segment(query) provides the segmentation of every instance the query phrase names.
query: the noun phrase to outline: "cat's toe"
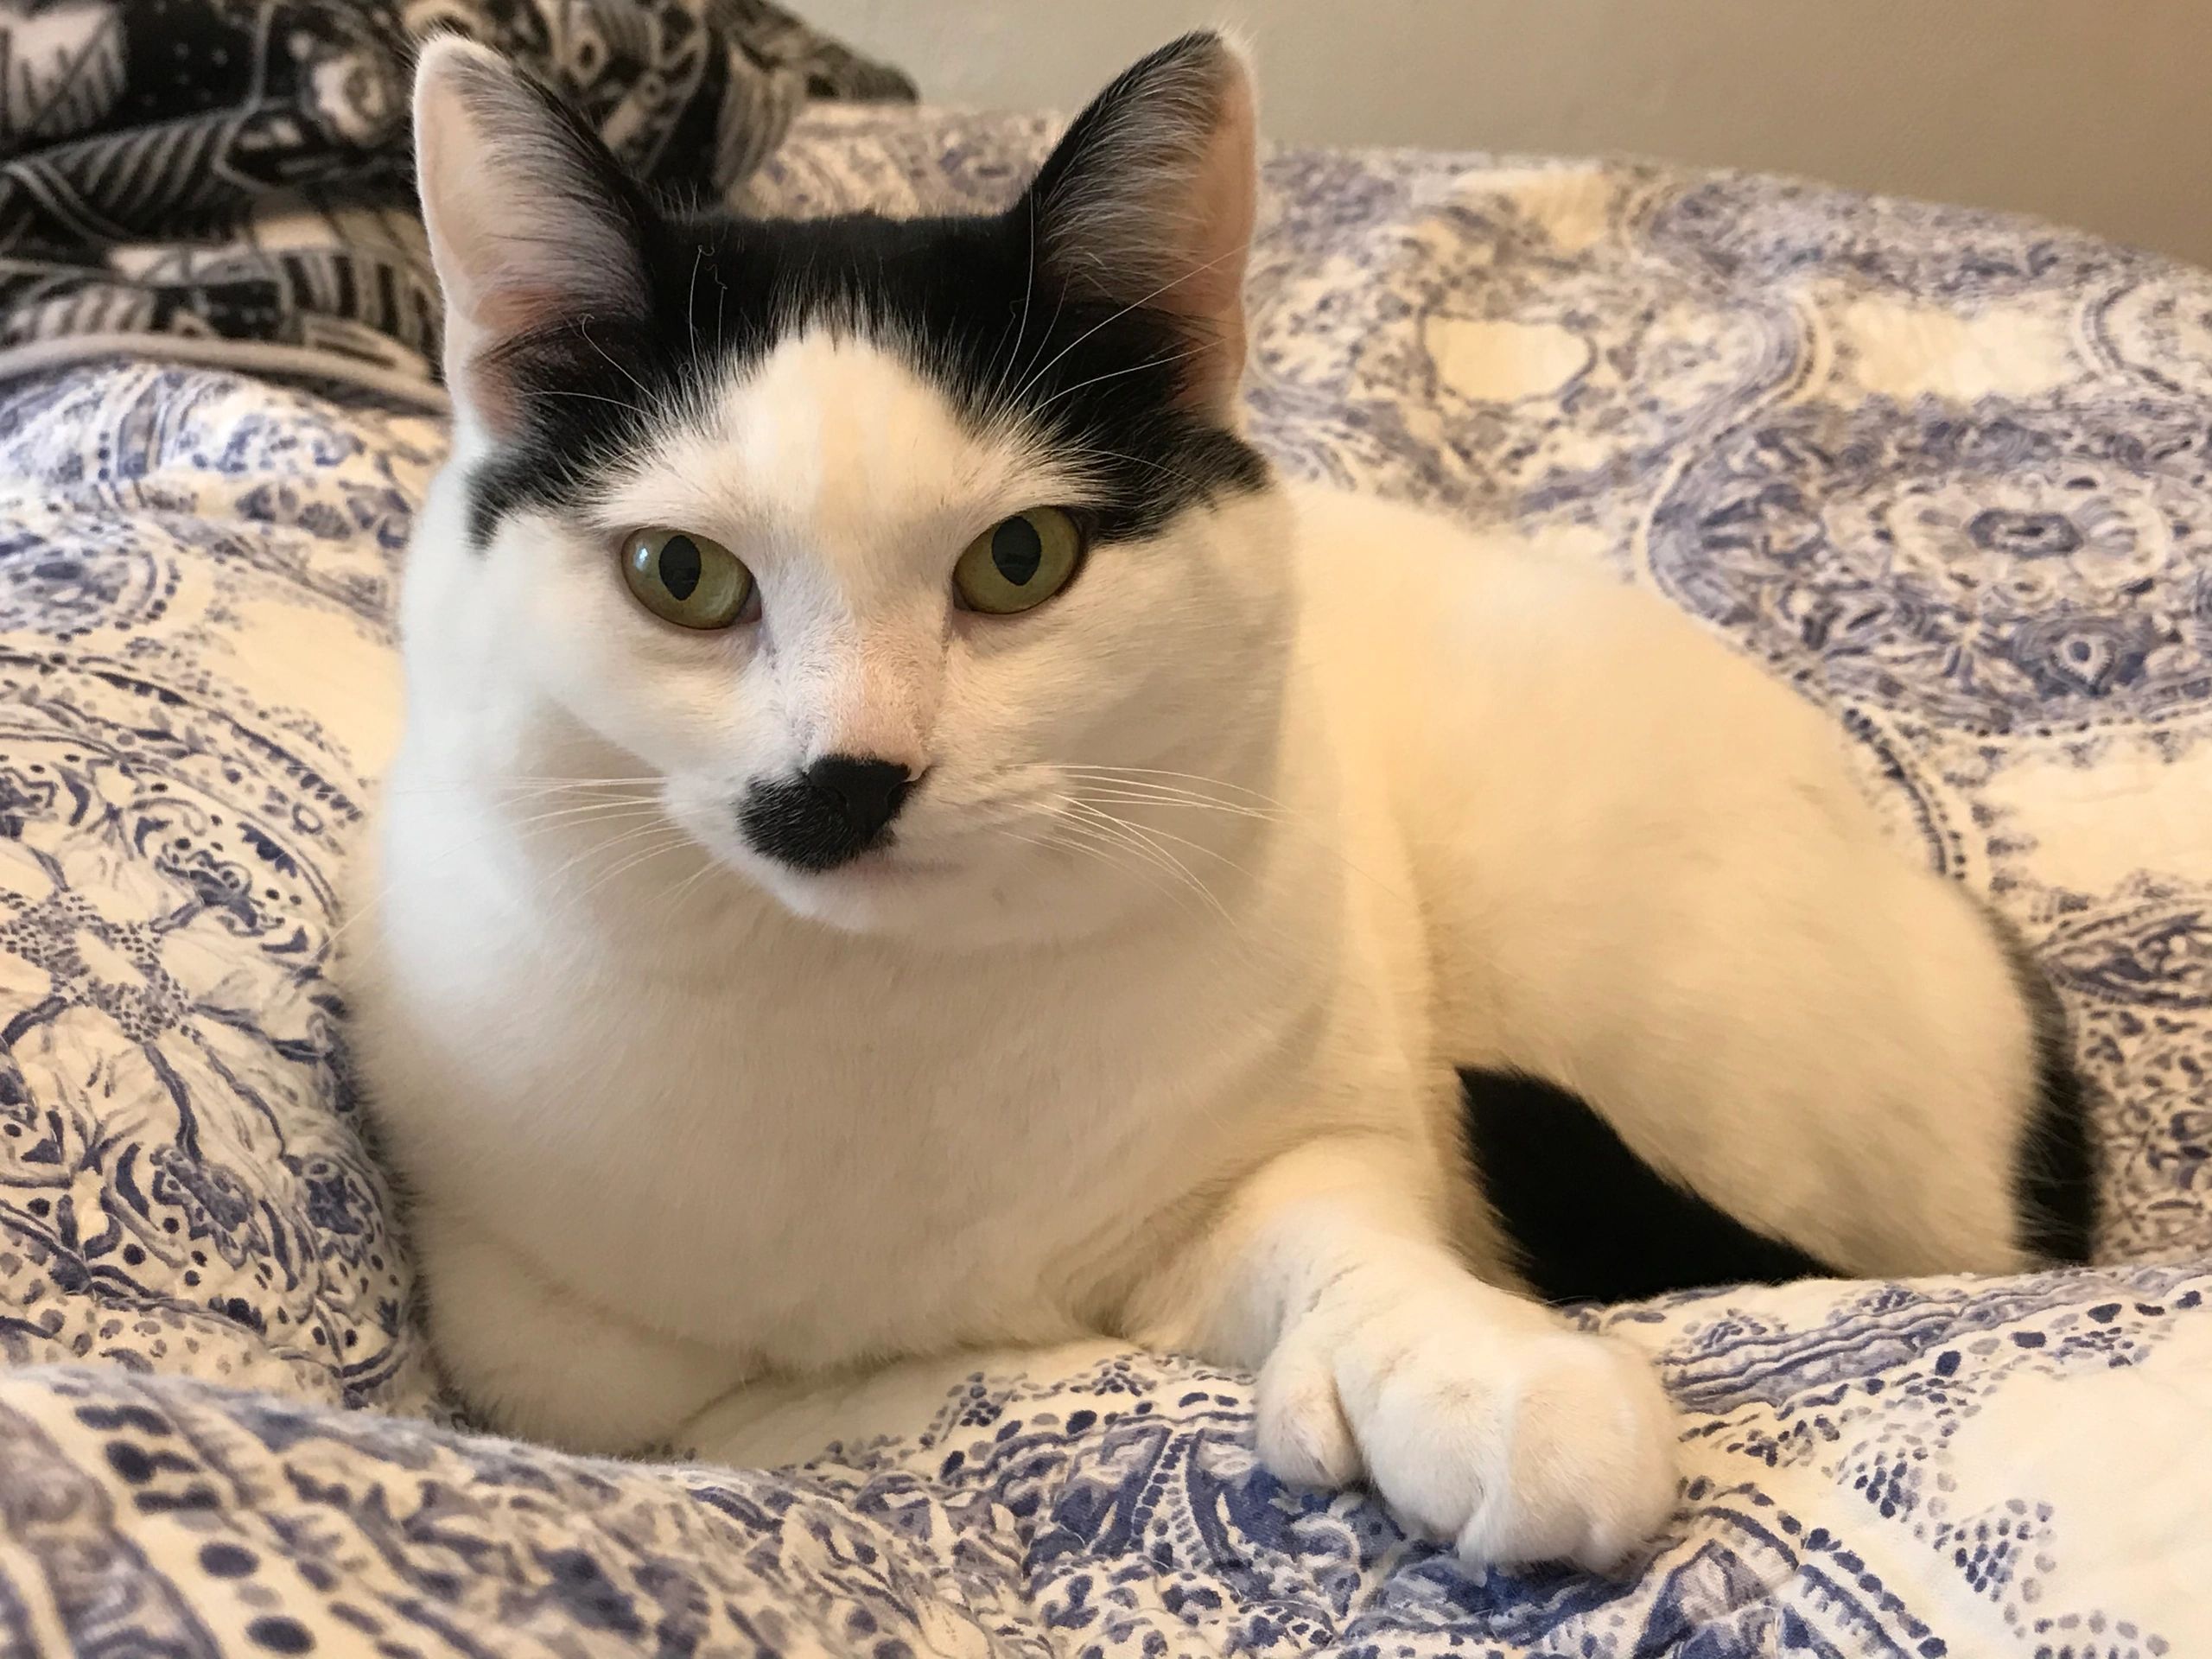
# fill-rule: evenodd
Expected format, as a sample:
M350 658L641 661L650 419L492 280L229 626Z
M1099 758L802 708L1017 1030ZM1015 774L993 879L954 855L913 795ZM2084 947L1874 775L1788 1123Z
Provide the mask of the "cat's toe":
M1279 1478L1292 1485L1340 1487L1358 1478L1362 1467L1358 1449L1340 1402L1328 1345L1294 1326L1262 1367L1258 1381L1255 1405L1257 1447L1262 1464Z
M1408 1529L1452 1546L1471 1565L1566 1560L1600 1570L1613 1566L1655 1534L1672 1511L1676 1497L1676 1431L1673 1409L1646 1359L1624 1344L1569 1332L1507 1336L1491 1329L1433 1324L1414 1337L1395 1320L1352 1334L1335 1358L1340 1399L1373 1485Z
M1672 1408L1647 1359L1624 1344L1567 1334L1535 1345L1514 1367L1502 1478L1485 1484L1453 1542L1459 1555L1471 1564L1563 1560L1599 1571L1613 1567L1650 1539L1671 1515L1677 1499L1677 1427Z

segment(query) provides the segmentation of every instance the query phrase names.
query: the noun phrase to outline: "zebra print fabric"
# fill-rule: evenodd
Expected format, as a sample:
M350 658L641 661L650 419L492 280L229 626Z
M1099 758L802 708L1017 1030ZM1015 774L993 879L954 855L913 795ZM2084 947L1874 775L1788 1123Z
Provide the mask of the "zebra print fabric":
M747 175L780 138L798 106L810 99L911 99L913 88L899 73L854 54L765 0L18 0L0 8L0 375L117 351L349 380L433 404L438 308L410 194L408 92L414 43L434 31L457 31L505 51L558 85L635 169L671 191L721 194Z

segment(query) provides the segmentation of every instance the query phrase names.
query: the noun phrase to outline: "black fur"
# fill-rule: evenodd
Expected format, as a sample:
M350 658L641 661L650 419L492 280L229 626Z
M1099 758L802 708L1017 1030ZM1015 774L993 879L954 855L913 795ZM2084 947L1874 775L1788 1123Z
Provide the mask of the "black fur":
M1094 271L1114 267L1113 248L1084 249L1084 281L1065 277L1052 255L1051 186L1078 166L1098 109L1143 92L1130 72L1072 130L1030 192L1002 215L894 220L868 213L807 220L752 220L718 212L677 216L657 205L554 95L539 90L549 130L621 237L638 250L644 301L609 314L579 315L504 344L486 360L518 410L518 428L472 479L471 531L481 546L502 518L524 505L574 511L648 435L649 410L679 407L684 391L717 381L809 322L825 321L895 350L978 424L1013 412L1031 417L1052 448L1079 460L1096 486L1085 518L1094 542L1143 538L1217 491L1257 489L1268 477L1262 457L1184 397L1195 325L1143 303L1143 294L1111 297L1098 291Z
M2031 1014L2037 1065L2037 1092L2018 1150L2013 1179L2018 1241L2022 1248L2050 1262L2086 1263L2092 1255L2099 1217L2099 1162L2089 1125L2088 1093L2072 1060L2072 1044L2065 1014L2055 990L2013 929L1991 912L1989 922L2006 951L2018 989Z
M787 779L754 780L739 810L740 826L755 850L801 869L818 873L834 868L891 842L890 826L911 790L904 767L878 760L830 755L817 761L799 775Z
M1835 1269L1793 1246L1756 1231L1645 1164L1585 1101L1549 1084L1517 1073L1462 1071L1467 1142L1478 1184L1503 1230L1523 1280L1541 1299L1554 1302L1631 1300L1673 1290L1745 1282L1779 1283L1807 1277L1835 1276Z
M891 842L890 827L911 791L912 781L901 766L874 759L833 755L817 760L797 778L754 781L738 812L741 829L756 850L805 871L825 872Z

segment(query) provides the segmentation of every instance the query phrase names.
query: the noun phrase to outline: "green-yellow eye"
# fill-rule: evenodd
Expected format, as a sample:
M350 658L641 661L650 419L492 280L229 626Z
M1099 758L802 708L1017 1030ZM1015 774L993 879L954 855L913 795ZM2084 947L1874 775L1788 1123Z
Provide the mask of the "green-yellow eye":
M1065 511L1042 506L1003 519L969 544L955 566L954 581L959 597L967 608L990 614L1005 615L1030 610L1066 587L1079 566L1084 548L1082 531Z
M655 529L635 532L626 543L621 564L630 592L650 611L677 626L699 630L722 630L738 620L745 610L754 584L750 571L728 549L705 537L678 531Z

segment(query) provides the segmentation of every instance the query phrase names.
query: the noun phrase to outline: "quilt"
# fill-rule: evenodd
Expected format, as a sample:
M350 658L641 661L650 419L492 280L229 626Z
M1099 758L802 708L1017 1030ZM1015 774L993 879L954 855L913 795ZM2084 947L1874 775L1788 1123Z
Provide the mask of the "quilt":
M415 1285L382 1178L360 1135L331 961L338 874L393 730L391 600L411 518L445 443L422 353L332 353L276 381L157 340L61 371L18 360L0 391L0 1651L181 1656L1843 1656L2151 1659L2212 1653L2212 276L2042 225L1751 176L1459 155L1275 153L1254 274L1250 426L1284 468L1420 500L1654 588L1832 712L1898 837L2009 916L2056 982L2094 1101L2109 1208L2098 1268L2027 1277L1722 1290L1586 1314L1650 1351L1680 1408L1684 1487L1664 1534L1618 1577L1543 1568L1478 1574L1401 1534L1367 1497L1285 1489L1254 1462L1249 1377L1104 1347L975 1376L817 1464L772 1471L583 1459L467 1433L446 1408L414 1318ZM1046 144L1049 122L821 102L798 111L785 144L728 188L762 209L996 205Z

